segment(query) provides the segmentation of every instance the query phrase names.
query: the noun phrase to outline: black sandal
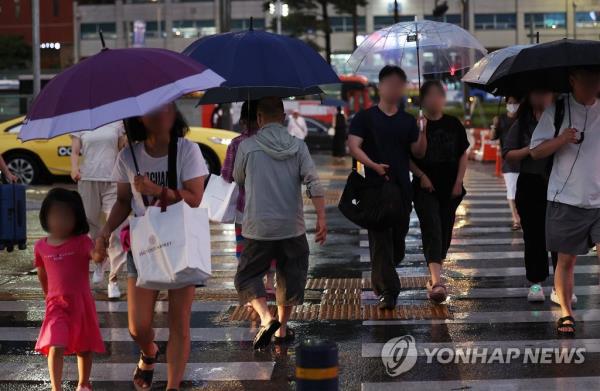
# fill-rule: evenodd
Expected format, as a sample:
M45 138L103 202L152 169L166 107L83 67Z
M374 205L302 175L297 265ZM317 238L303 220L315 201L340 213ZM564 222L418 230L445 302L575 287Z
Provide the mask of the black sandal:
M287 327L286 331L286 335L282 337L274 336L273 339L274 344L281 344L290 343L294 341L295 337L295 332L292 328L288 327Z
M559 318L557 322L557 331L559 335L564 335L571 336L575 334L575 319L571 316L564 316L566 317ZM570 329L570 331L565 331L560 329L566 329L564 328ZM567 322L572 322L570 323L565 323Z
M274 319L265 326L261 326L254 339L253 344L253 349L260 349L264 348L268 346L274 334L279 328L281 325L279 321Z
M133 383L136 391L149 391L152 387L154 371L154 368L149 370L144 370L139 367L137 364L134 372ZM140 359L144 364L149 365L153 365L157 362L159 354L158 345L157 350L154 357L149 357L144 355L143 352L140 352ZM148 387L142 387L137 384L136 380L142 380Z

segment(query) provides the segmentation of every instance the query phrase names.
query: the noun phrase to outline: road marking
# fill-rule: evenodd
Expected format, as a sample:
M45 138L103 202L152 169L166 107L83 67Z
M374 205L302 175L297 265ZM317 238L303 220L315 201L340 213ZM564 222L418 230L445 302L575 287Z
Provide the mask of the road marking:
M406 382L402 381L390 382L366 383L361 383L361 391L396 391L400 389L413 391L450 390L493 391L501 390L506 391L543 390L592 390L597 389L600 382L600 377L571 377L541 378L532 378L516 379L512 378L473 380L424 381L414 381Z
M469 238L453 239L451 243L452 246L461 246L484 245L514 245L523 244L524 242L522 238L518 238ZM421 244L421 238L407 238L405 242L408 246L408 244ZM368 248L368 240L360 240L360 247Z
M489 252L449 252L447 259L448 261L455 260L467 260L490 259L520 259L524 257L524 251L491 251ZM425 259L423 254L406 254L404 261L409 262L413 262L424 261ZM370 257L367 250L366 254L361 254L360 259L361 262L370 262Z
M270 380L275 363L268 361L247 361L243 362L188 363L183 381L221 381ZM49 381L49 377L46 363L0 363L0 381ZM135 364L131 363L94 363L91 376L91 381L131 382L132 374ZM63 373L63 380L77 380L77 367L74 363L66 362ZM161 381L166 381L166 363L157 363L155 369L154 380Z
M213 342L250 341L253 339L257 329L234 327L212 327L210 328L190 328L191 340L195 342ZM5 341L36 341L38 337L39 331L39 327L0 327L0 340ZM125 342L132 341L128 328L100 328L104 342ZM155 328L156 335L155 341L168 341L168 328Z
M0 301L0 312L22 312L45 311L45 302L41 300L28 300L26 301ZM192 312L220 312L228 309L232 306L239 304L236 302L195 302L192 303ZM127 313L127 301L96 301L96 312L101 313L107 312L110 313ZM155 308L155 312L168 312L168 301L157 301Z
M425 349L431 351L437 348L441 349L445 348L454 349L490 349L500 348L504 350L510 348L553 348L585 348L587 353L600 353L600 340L596 339L546 339L542 340L511 340L489 341L440 342L429 343L416 341L417 356L425 356ZM375 358L382 357L382 349L385 343L363 343L361 355L365 358Z
M457 267L448 264L444 268L442 273L447 276L453 278L476 277L498 277L525 276L525 267L512 267L488 268L476 267L472 268L462 267ZM408 276L419 276L428 275L427 267L414 267L401 267L396 269L399 275ZM575 265L574 274L585 274L600 273L600 265ZM366 270L362 276L365 278L370 278L371 272ZM549 266L549 271L552 276L553 273L552 266Z
M447 324L495 324L532 323L536 322L545 323L554 323L562 315L558 307L552 311L513 311L479 312L453 313L453 319L428 319L392 320L368 320L362 322L364 326L416 325ZM600 310L592 309L586 310L574 310L574 316L577 321L586 321L591 322L600 321Z

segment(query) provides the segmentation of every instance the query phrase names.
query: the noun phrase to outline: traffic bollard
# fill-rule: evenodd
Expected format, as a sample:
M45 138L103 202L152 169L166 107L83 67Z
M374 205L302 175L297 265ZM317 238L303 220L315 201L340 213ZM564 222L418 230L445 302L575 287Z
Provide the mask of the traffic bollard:
M303 340L299 345L296 355L296 378L298 391L338 391L338 352L337 345L330 340L312 339Z

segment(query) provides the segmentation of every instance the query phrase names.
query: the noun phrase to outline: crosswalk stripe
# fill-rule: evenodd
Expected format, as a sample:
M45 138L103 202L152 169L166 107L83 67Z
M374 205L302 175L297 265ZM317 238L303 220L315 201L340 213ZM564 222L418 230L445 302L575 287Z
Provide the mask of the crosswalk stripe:
M500 277L525 276L525 267L511 267L497 268L493 267L485 268L478 267L474 268L458 267L454 267L450 265L446 265L442 273L449 277L455 278L476 277ZM405 267L396 268L398 273L405 276L421 276L428 275L428 271L426 267ZM600 273L600 265L575 265L574 274L585 274ZM370 270L363 272L363 278L370 278ZM553 274L552 266L549 266L549 273Z
M491 251L487 252L449 252L447 260L453 260L460 259L464 260L481 259L504 259L523 258L524 254L524 251ZM420 261L424 260L423 254L406 254L404 261L409 262ZM370 262L370 256L367 254L363 254L360 259L361 262Z
M188 363L183 381L238 381L259 380L266 381L271 379L275 363L268 361L247 361L243 362ZM0 363L0 381L49 381L49 377L46 363ZM91 381L131 382L134 364L112 363L93 363ZM68 380L77 380L77 365L70 363L65 363L63 379ZM158 363L155 367L154 380L161 381L166 381L166 364Z
M467 227L455 226L454 231L454 236L459 237L464 234L478 234L501 233L510 233L514 232L509 225L505 226L478 227ZM420 229L416 227L409 229L409 234L413 235L416 234L420 234ZM367 235L368 231L365 229L360 229L360 235Z
M514 378L471 380L421 381L407 381L368 383L361 384L361 391L396 391L400 389L415 391L450 390L496 391L497 390L508 391L531 390L589 390L596 389L600 383L600 377L566 377L544 378L535 377L535 379L529 378L524 378L516 379Z
M468 324L527 323L554 323L561 315L560 308L550 311L519 311L475 312L453 313L453 318L449 319L420 319L398 320L369 320L363 321L363 326L380 326L403 325L458 324ZM575 319L586 322L595 322L600 321L600 310L594 309L586 310L574 310L574 315Z
M464 349L468 348L489 349L499 348L504 349L520 347L535 348L585 348L587 353L600 353L600 340L596 339L545 339L541 340L510 340L488 341L442 342L429 343L416 341L417 356L425 356L425 349L431 350L437 348ZM382 350L384 343L363 343L361 355L366 358L382 357Z
M246 327L211 327L209 328L190 328L191 340L194 342L217 342L240 341L252 341L257 330ZM39 333L39 328L29 327L0 327L0 340L5 341L36 341ZM126 342L131 341L131 337L127 328L100 328L104 342ZM155 328L156 337L155 341L168 341L168 328Z
M463 239L452 239L452 246L493 245L512 245L523 244L524 242L522 238L467 238ZM410 247L410 245L418 244L422 243L420 238L407 238L406 241L407 247ZM368 240L360 240L360 247L365 248L369 247Z
M28 300L26 301L0 301L0 312L8 311L15 312L20 312L45 311L45 302L40 300ZM237 302L192 302L192 312L218 312L226 310L233 305L237 305ZM96 301L96 311L99 313L127 313L127 301ZM155 308L155 312L168 312L168 301L157 301Z

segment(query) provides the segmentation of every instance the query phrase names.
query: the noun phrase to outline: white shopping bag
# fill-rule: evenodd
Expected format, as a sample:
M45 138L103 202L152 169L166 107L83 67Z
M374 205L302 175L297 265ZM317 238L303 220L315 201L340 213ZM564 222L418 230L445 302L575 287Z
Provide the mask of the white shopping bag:
M183 201L170 206L162 213L160 207L148 207L144 216L130 218L130 229L131 249L138 276L136 286L150 289L176 289L186 286L203 284L205 280L211 276L211 256L210 231L207 210L202 208L192 208Z
M200 207L208 209L208 214L210 221L221 223L233 223L236 215L236 206L238 195L238 186L234 183L228 183L227 181L223 180L221 176L211 175L207 186L205 189Z

